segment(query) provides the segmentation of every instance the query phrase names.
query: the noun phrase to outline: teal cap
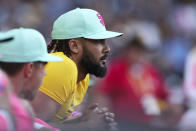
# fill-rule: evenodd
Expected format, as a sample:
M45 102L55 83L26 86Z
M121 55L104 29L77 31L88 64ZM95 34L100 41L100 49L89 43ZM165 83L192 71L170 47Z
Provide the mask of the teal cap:
M64 14L57 18L53 25L52 35L52 39L64 39L81 38L81 37L89 39L104 39L116 37L122 35L122 33L115 32L109 31L106 30L104 21L101 15L97 12L91 9L83 9L77 8L75 9L70 11Z
M13 29L9 31L0 33L0 43L4 43L2 44L0 44L0 53L2 56L0 59L1 62L14 62L18 63L33 62L38 61L45 62L49 62L62 61L62 58L58 57L54 55L48 54L47 49L46 43L44 37L37 31L33 29L23 28L19 28L17 29Z

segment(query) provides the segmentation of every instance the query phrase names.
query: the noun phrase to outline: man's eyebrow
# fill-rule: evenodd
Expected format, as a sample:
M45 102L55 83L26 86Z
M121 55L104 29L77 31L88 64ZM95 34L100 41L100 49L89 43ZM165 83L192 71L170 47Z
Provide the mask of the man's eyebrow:
M10 41L14 39L14 37L10 37L8 38L0 39L0 44L2 42L6 42Z

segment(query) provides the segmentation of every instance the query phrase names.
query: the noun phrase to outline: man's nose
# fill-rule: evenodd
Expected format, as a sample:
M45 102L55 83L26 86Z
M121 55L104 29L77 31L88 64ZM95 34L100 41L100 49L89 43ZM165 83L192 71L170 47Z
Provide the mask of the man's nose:
M110 48L108 44L105 44L104 47L104 51L103 49L104 53L110 53Z

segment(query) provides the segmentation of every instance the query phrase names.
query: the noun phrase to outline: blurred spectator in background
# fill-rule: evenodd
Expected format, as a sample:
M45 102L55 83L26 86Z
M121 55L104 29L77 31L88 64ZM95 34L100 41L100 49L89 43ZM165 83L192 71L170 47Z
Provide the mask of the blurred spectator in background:
M188 109L183 116L179 124L180 131L195 131L196 129L195 120L196 122L196 47L195 45L193 49L192 49L187 57L186 61L184 81L184 90L185 98Z
M99 87L102 93L109 99L111 106L112 110L115 114L120 123L136 123L149 124L153 122L157 116L160 116L161 112L166 106L167 102L168 92L162 76L156 67L152 64L150 56L150 52L154 49L159 46L160 41L158 32L156 28L153 24L146 23L142 23L138 22L137 24L129 25L125 34L125 35L129 35L129 39L126 39L127 43L122 52L116 59L112 60L109 66L109 70L107 75L105 79L99 83Z

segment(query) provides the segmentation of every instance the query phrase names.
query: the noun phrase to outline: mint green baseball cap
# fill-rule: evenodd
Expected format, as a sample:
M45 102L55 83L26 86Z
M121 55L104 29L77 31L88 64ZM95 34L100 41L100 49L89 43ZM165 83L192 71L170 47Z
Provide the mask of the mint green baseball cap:
M122 33L107 31L105 25L104 21L102 17L98 12L91 9L85 9L77 8L75 9L70 11L64 14L57 18L53 25L52 36L52 38L53 40L58 39L66 39L79 38L96 39L106 39L115 37L123 35L122 34Z
M4 43L2 44L0 44L0 53L2 56L0 59L1 62L14 62L19 63L34 62L38 61L45 62L53 62L62 61L62 58L56 56L51 54L48 54L47 49L46 43L43 36L37 31L33 29L23 28L19 28L17 29L13 29L9 31L0 33L0 43Z

